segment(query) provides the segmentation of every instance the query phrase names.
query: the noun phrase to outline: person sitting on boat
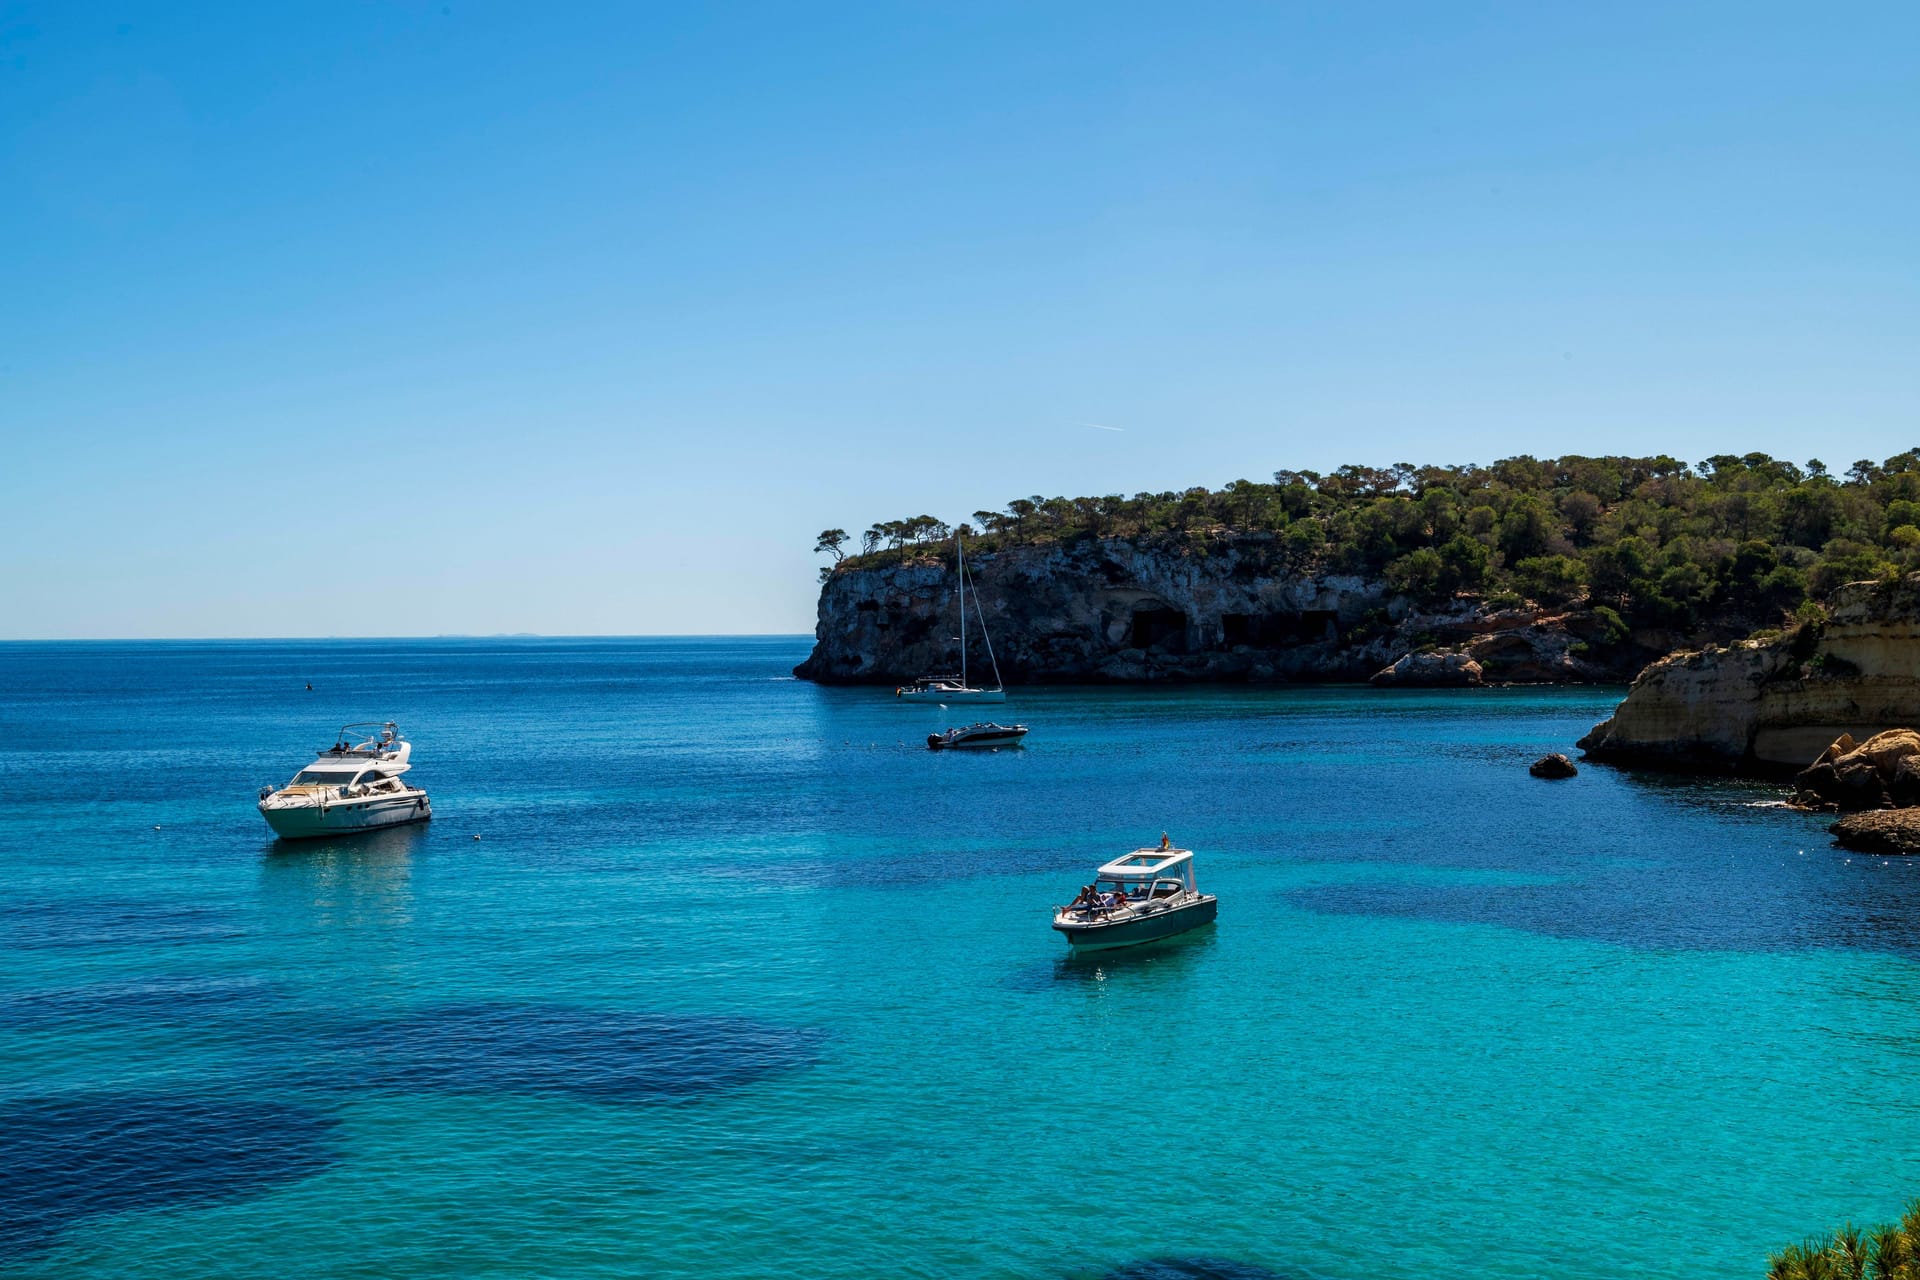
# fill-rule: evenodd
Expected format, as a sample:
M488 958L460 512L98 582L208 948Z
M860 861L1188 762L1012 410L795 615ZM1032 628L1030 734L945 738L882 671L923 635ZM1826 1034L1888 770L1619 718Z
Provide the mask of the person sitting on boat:
M1070 904L1070 908L1086 908L1097 904L1097 896L1093 886L1089 884L1082 887L1077 895Z

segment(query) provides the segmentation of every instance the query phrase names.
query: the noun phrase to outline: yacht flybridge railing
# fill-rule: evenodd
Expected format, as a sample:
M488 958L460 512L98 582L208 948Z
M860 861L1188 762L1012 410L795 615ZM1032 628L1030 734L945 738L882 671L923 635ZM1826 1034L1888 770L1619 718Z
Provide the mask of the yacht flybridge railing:
M380 722L359 722L347 724L340 729L333 745L333 751L365 751L372 753L384 748L396 748L400 739L395 721Z

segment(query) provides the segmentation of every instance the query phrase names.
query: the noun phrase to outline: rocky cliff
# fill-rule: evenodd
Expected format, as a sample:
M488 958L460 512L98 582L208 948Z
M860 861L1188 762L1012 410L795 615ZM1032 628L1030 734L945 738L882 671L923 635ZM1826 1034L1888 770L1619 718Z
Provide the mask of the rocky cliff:
M1001 673L1009 683L1064 682L1363 680L1378 675L1382 683L1436 683L1435 673L1456 673L1455 683L1625 680L1657 651L1624 636L1615 622L1587 610L1497 609L1465 596L1440 607L1421 608L1377 578L1329 572L1291 556L1272 535L1249 534L1198 538L1084 538L968 557ZM832 683L891 683L958 668L955 574L950 550L875 567L852 562L831 572L821 591L814 652L794 672L803 678ZM969 672L984 677L988 661L975 614L969 614ZM1408 654L1437 655L1439 660L1402 664Z
M1896 582L1857 583L1838 589L1828 603L1829 621L1770 639L1675 653L1647 667L1611 718L1595 727L1579 744L1591 758L1641 765L1780 771L1804 768L1844 733L1862 741L1883 730L1920 723L1920 574Z

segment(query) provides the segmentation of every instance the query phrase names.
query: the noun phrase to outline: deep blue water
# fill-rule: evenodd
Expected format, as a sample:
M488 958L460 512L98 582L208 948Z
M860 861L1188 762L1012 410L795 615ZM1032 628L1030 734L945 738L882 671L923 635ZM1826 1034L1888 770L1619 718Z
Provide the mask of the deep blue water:
M802 639L0 644L0 1273L23 1276L1289 1276L1759 1276L1767 1250L1827 1224L1889 1216L1919 1187L1920 867L1834 851L1817 820L1776 808L1771 787L1588 769L1564 784L1529 779L1526 763L1568 745L1617 701L1619 690L1032 689L1005 709L1034 727L1022 751L931 754L920 744L942 715L875 690L823 689L787 679ZM344 721L392 718L409 733L434 823L338 843L276 844L252 807L260 783L284 781ZM1167 832L1197 850L1201 885L1221 895L1220 924L1160 948L1073 963L1046 921L1097 863Z

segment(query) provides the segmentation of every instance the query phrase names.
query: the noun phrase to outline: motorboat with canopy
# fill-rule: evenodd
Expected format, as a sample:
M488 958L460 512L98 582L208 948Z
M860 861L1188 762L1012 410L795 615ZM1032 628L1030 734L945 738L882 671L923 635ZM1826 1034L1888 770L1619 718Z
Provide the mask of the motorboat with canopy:
M401 736L394 721L350 724L342 728L333 745L322 751L283 787L262 787L257 808L277 835L288 839L343 835L431 819L431 806L426 792L404 782L400 776L410 769L411 744Z
M913 701L995 703L1004 702L1006 697L977 590L966 567L962 537L955 532L958 598L960 670L958 674L922 676L910 684L896 688L897 697ZM994 677L993 688L976 688L968 684L967 662L967 599L970 589L981 636Z
M1028 732L1026 725L1003 725L996 723L975 723L969 725L951 728L943 732L929 733L927 740L928 749L941 750L950 748L1020 746Z
M1197 891L1191 850L1174 848L1164 834L1159 847L1138 849L1100 867L1094 880L1068 905L1055 907L1052 927L1063 935L1075 952L1110 949L1154 941L1179 934L1216 920L1217 896Z

